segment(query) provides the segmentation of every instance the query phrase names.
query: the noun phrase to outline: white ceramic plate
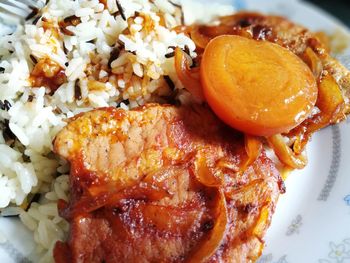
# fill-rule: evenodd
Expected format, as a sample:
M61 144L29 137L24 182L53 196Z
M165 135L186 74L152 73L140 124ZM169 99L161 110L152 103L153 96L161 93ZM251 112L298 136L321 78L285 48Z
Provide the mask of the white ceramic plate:
M287 192L280 199L270 228L266 238L266 248L258 263L307 263L311 262L328 263L343 263L350 262L350 128L350 119L340 125L325 129L315 135L308 148L309 164L304 170L293 173L286 182ZM283 15L298 23L302 24L313 30L322 30L330 33L340 29L347 30L341 23L327 14L311 5L294 0L252 0L242 1L236 0L232 2L238 7ZM35 247L31 234L23 227L17 219L0 218L0 262L31 262L25 257L32 253Z

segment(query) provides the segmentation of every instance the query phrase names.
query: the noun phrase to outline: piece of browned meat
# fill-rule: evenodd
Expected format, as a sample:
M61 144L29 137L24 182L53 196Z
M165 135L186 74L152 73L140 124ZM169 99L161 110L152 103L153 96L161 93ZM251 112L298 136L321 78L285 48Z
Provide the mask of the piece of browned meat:
M76 117L58 134L54 142L54 151L71 162L71 174L70 178L71 198L69 204L60 203L60 214L70 222L70 235L67 243L57 243L54 254L56 262L138 262L253 262L260 256L264 245L263 239L271 220L279 194L284 190L283 182L272 161L263 152L253 164L244 169L247 159L242 135L226 126L214 116L210 110L201 106L185 107L163 106L153 104L129 111L112 108L98 109Z

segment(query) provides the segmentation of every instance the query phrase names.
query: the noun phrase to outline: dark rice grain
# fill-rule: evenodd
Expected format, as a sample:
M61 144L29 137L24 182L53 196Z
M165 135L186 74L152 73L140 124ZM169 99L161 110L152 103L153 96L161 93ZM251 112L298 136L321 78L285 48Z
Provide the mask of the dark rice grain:
M34 17L39 13L39 9L35 7L32 6L28 7L32 10L25 19L25 20L29 20Z
M0 99L0 109L3 110L8 111L11 107L12 106L10 102L7 100L1 101Z
M118 47L114 47L116 48L113 48L112 53L111 51L110 57L108 61L108 68L111 69L111 64L114 60L118 58L120 54L120 49Z
M34 64L37 64L37 60L31 53L30 58Z
M124 9L118 0L116 0L116 3L118 10L119 11L121 16L124 21L126 21L126 15L125 17Z
M40 15L38 16L33 20L32 24L35 25L36 25L41 18L43 16Z
M175 85L174 83L169 76L164 76L164 79L171 90L174 91L175 89Z
M174 57L175 53L173 50L172 52L165 54L165 57L168 58Z
M82 99L81 90L79 85L78 80L75 82L74 91L74 95L76 100L80 100Z

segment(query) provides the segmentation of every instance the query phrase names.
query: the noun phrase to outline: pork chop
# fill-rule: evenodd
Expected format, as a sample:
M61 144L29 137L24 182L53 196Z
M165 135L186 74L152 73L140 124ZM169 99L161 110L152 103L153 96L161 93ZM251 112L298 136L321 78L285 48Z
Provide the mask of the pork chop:
M59 206L60 214L70 222L70 236L66 243L57 242L54 253L56 262L219 262L249 262L258 259L264 246L264 235L270 224L279 194L284 191L283 181L273 163L263 152L253 164L245 167L247 157L244 146L243 135L226 126L205 106L179 107L151 104L135 110L125 111L121 109L109 108L98 109L75 117L57 136L54 142L54 151L71 162L70 184L71 196L69 204L61 202Z

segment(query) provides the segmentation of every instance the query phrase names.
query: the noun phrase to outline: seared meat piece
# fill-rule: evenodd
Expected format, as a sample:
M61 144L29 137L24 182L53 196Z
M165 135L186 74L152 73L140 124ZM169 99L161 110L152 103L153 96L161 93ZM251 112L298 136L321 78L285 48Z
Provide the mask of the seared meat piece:
M151 104L135 110L128 111L112 108L99 109L75 117L57 136L54 142L54 151L71 162L71 199L69 204L60 203L60 214L70 222L70 236L67 243L57 243L54 254L56 262L239 262L255 261L260 255L263 247L263 238L271 220L279 194L284 191L283 182L273 163L262 153L252 165L244 169L247 159L242 135L229 128L216 118L210 110L202 106L184 107L162 106Z

